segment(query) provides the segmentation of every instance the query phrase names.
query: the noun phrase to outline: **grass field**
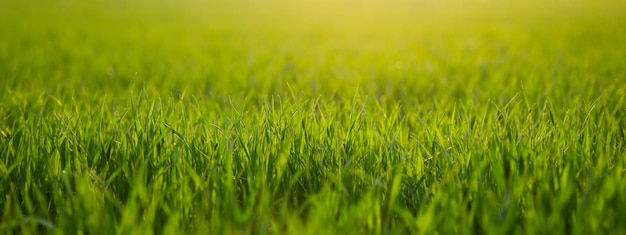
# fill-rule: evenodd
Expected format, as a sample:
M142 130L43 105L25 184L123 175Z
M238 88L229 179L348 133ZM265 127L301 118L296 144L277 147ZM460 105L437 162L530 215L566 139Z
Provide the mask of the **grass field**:
M0 0L0 203L0 234L461 234L626 234L626 222L626 4L619 1L388 1L238 0L225 2L191 1L107 1L49 0L25 1Z

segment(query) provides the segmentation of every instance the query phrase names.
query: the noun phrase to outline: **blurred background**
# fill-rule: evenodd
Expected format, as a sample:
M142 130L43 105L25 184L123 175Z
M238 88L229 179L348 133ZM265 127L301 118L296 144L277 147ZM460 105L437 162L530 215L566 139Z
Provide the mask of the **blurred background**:
M562 86L567 80L554 79L555 70L581 74L593 67L593 76L605 73L613 79L624 79L624 73L620 60L626 56L623 44L626 2L618 1L419 1L397 0L390 1L268 0L203 1L197 0L171 1L99 1L60 0L18 1L0 0L0 78L11 90L34 89L51 92L64 90L107 93L128 92L129 88L140 86L159 93L189 89L202 94L230 94L254 90L264 94L286 92L288 83L292 88L311 93L339 92L359 86L366 91L381 95L393 95L448 88L460 96L489 83L520 83L519 79L548 86Z

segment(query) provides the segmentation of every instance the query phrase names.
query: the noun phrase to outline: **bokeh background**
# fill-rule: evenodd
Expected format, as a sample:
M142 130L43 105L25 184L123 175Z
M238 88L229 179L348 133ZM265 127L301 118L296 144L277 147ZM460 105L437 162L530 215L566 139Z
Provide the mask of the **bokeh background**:
M620 58L624 58L623 28L625 4L618 1L317 1L308 0L290 1L273 0L269 1L242 0L232 1L5 1L0 2L0 78L12 89L38 89L43 90L70 89L77 94L126 92L133 87L143 87L149 90L178 92L186 90L204 94L235 95L253 90L263 94L284 93L288 84L295 90L314 93L353 91L358 86L366 92L380 96L404 93L416 95L439 89L446 89L460 96L480 96L480 89L492 82L538 84L545 88L556 86L579 86L584 89L594 82L603 82L594 77L599 69L615 78L625 77ZM568 75L560 73L579 73L577 81L553 78ZM592 66L595 73L585 75ZM493 81L484 77L503 77ZM103 84L117 89L102 89Z

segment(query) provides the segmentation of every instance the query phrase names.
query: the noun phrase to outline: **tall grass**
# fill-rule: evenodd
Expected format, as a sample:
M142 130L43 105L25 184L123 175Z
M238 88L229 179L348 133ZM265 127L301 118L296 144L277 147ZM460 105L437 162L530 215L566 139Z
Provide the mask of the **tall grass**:
M172 2L83 2L65 1L26 3L0 0L0 177L0 233L119 234L237 233L274 234L379 234L383 233L504 234L625 234L623 219L626 214L626 169L624 140L626 133L626 92L624 5L616 2L492 3L367 2L355 8L355 3L269 2L202 3L198 1Z

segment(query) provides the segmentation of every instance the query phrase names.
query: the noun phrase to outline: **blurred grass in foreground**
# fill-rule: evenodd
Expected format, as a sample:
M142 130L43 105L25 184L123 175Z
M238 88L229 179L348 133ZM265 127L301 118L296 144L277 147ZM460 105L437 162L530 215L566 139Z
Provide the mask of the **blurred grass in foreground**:
M494 2L490 1L250 1L1 1L0 9L0 169L0 233L266 233L313 234L378 233L617 234L626 232L622 221L626 207L624 140L626 134L625 73L626 4L615 1Z

